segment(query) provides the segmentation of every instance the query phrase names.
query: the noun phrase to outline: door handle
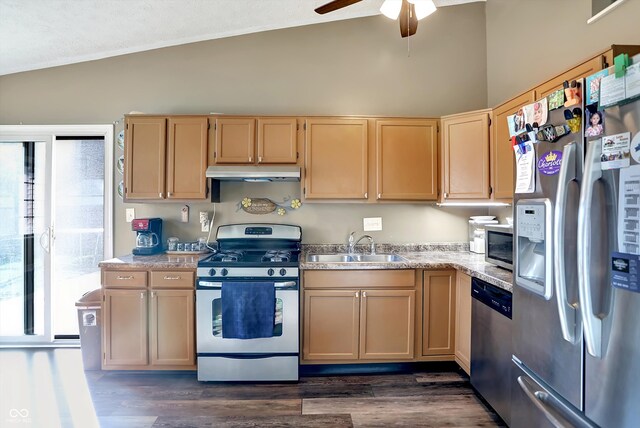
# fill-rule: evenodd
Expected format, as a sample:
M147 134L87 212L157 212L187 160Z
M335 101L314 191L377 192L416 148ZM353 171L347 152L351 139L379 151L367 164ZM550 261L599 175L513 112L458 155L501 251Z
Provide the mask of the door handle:
M545 391L537 388L529 379L524 376L518 376L517 381L521 389L530 400L545 416L556 428L572 428L575 426L567 421L560 420L560 418L549 407L547 403L551 398L549 394Z
M554 214L553 261L554 265L555 287L561 330L564 339L570 343L575 344L577 341L577 329L578 319L577 308L567 301L565 250L564 240L566 211L568 193L568 187L576 178L575 170L576 148L575 142L571 142L564 147L563 152L563 156L558 181L556 201L556 208Z
M52 238L52 227L47 227L42 233L39 238L39 243L41 247L42 248L48 253L50 253L50 245Z
M591 292L590 272L591 258L590 250L591 246L591 208L593 200L594 185L602 176L600 164L601 140L590 141L586 154L584 174L580 192L580 199L578 215L578 266L580 314L582 318L584 334L588 352L594 357L601 358L602 348L602 320L593 313L593 298Z

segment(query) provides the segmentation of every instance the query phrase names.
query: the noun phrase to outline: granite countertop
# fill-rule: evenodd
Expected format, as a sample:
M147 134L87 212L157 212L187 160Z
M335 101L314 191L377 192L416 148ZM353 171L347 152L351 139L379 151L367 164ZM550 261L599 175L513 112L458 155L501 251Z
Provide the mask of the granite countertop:
M325 254L346 253L345 245L304 245L300 266L301 270L345 270L386 269L455 269L482 280L505 290L512 292L512 272L486 262L483 254L472 253L468 251L468 245L462 244L426 244L390 245L377 245L377 253L390 253L397 254L407 259L407 262L351 263L328 263L306 262L306 254ZM359 246L355 252L368 253L368 247Z
M207 257L210 253L198 254L170 255L164 253L148 256L138 256L130 254L99 262L98 266L102 268L113 269L179 269L196 269L198 263L202 258Z

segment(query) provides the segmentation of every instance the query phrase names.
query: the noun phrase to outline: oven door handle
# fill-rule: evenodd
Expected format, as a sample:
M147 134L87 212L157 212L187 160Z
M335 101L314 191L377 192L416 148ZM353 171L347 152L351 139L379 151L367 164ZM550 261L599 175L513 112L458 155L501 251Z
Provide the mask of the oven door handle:
M296 281L285 281L283 282L275 282L274 287L278 290L297 290L298 286ZM204 281L200 280L198 283L198 288L205 289L213 289L213 290L222 288L222 282L218 282Z

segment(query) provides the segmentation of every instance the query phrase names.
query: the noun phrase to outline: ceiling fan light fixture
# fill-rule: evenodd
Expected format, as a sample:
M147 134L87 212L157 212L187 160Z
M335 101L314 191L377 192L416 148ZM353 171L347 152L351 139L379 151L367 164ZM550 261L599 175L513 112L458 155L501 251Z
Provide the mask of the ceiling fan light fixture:
M408 2L414 4L416 17L419 21L420 20L428 16L437 10L433 0L408 0Z
M402 0L385 0L380 9L380 12L387 17L391 19L396 20L400 13L402 5Z

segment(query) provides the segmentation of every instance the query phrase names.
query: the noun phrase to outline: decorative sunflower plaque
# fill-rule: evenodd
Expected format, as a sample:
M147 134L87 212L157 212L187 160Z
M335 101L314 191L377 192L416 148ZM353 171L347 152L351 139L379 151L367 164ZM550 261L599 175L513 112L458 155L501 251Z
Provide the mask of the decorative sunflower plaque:
M288 210L294 210L298 209L303 205L299 199L292 199L289 197L285 198L282 203L278 203L266 198L254 198L244 197L238 204L238 210L242 209L244 211L251 214L266 214L274 212L281 216L285 215Z

